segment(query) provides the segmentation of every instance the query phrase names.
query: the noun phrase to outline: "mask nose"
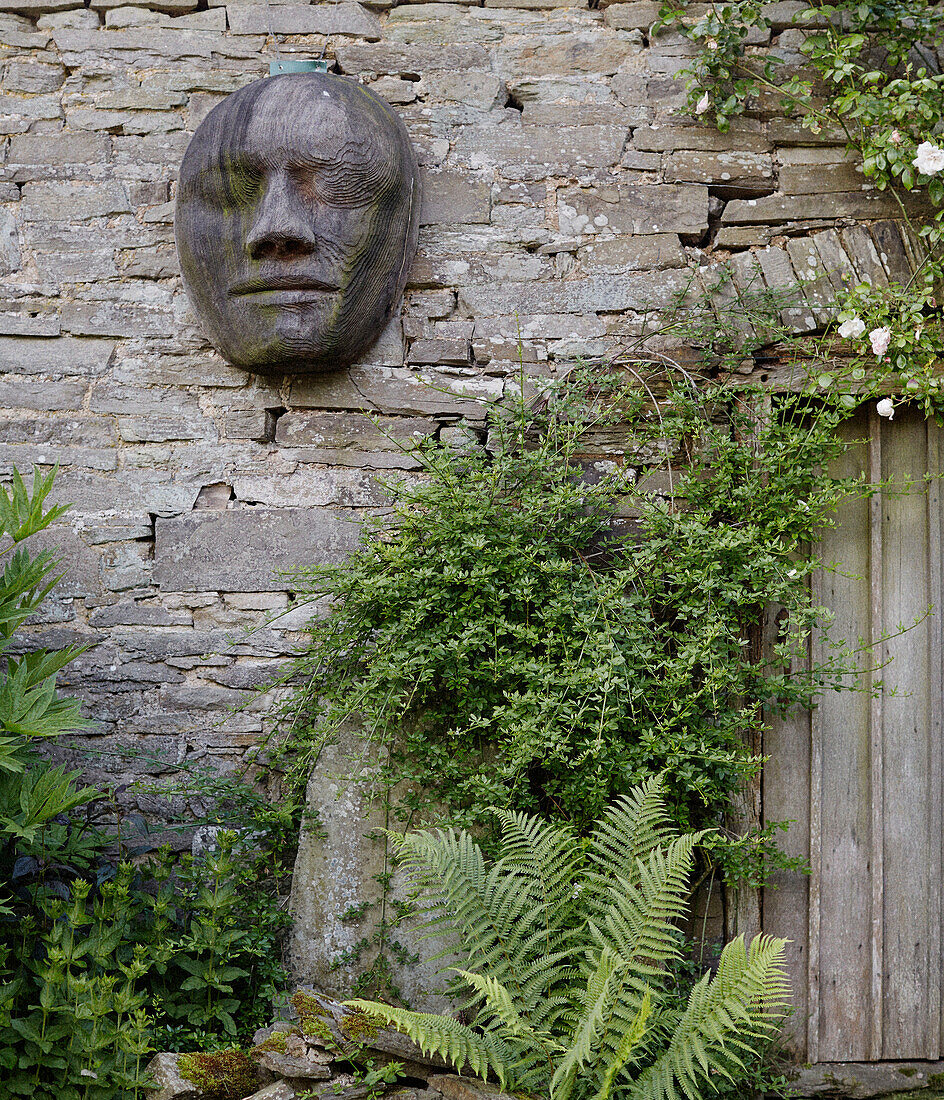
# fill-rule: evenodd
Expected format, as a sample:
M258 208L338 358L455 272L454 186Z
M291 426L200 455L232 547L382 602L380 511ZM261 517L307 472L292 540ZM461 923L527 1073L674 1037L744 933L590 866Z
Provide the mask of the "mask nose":
M317 240L311 225L311 211L306 208L290 175L284 171L278 171L270 174L254 223L247 237L246 248L252 260L289 260L309 256L316 250Z

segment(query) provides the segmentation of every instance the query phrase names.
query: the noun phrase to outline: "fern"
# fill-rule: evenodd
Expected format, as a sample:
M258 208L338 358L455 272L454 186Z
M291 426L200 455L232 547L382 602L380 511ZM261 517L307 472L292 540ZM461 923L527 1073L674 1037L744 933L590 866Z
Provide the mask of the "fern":
M703 977L693 988L684 1012L672 1011L667 993L667 965L678 956L677 926L685 914L694 847L703 834L673 835L664 807L661 780L656 777L616 802L584 842L570 828L515 813L497 811L503 834L502 858L490 864L471 835L447 829L392 836L405 866L423 896L428 928L449 934L463 965L450 968L474 1015L474 1024L362 1000L351 1002L404 1032L427 1052L440 1055L459 1070L497 1078L503 1086L560 1100L698 1100L714 1091L711 1078L736 1080L746 1057L777 1028L789 1001L781 940L759 935L748 948L741 937L725 947L715 974Z

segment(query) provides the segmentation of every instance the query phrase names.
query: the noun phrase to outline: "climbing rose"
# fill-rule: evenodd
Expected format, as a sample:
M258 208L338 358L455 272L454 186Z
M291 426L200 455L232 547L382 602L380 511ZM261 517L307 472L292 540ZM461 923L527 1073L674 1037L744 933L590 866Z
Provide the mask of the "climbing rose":
M859 338L865 331L865 324L860 318L856 316L842 323L839 327L838 332L841 337L846 338Z
M921 143L917 148L915 157L912 163L922 174L932 175L944 170L944 150L927 141Z
M890 398L884 398L879 401L876 406L876 412L881 416L890 420L894 419L894 404Z
M891 329L887 326L883 326L869 331L869 338L871 342L872 350L878 359L882 359L887 351L891 340Z
M708 92L705 92L698 102L695 108L695 114L700 115L709 109L710 101Z
M896 128L891 132L889 140L892 144L897 145L901 144L902 140L902 137L900 133Z

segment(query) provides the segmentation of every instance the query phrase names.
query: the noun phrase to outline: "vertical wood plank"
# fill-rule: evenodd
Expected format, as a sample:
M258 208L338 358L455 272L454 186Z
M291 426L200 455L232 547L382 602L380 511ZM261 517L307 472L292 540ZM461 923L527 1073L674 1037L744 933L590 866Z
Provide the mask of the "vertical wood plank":
M882 448L882 468L891 488L883 494L882 535L882 573L883 627L890 635L901 626L909 628L888 638L884 648L890 662L883 674L882 739L886 766L883 771L884 890L883 937L883 1057L899 1059L936 1057L940 1025L935 1018L932 1032L928 992L932 919L939 927L939 883L930 881L930 870L938 861L932 858L932 814L929 681L930 619L917 623L929 608L927 502L924 475L927 469L927 437L924 418L909 409L884 429L887 444ZM939 852L939 833L935 833L933 848Z
M788 856L810 859L810 782L811 714L807 711L770 719L765 733L762 750L768 761L764 766L762 796L763 822L790 820L790 828L778 838L778 846ZM765 931L786 938L786 964L791 981L794 1012L784 1027L784 1047L800 1062L808 1061L807 1038L809 1007L809 876L799 872L778 872L772 875L762 897L762 923ZM772 607L767 632L772 645L778 629L778 609ZM805 658L798 665L808 667L809 661Z
M881 1009L883 988L884 849L883 750L882 696L877 692L871 697L869 720L872 861L871 866L871 981L869 1057L876 1060L881 1059L883 1048L883 1013ZM882 495L880 491L869 499L869 577L871 601L869 639L871 643L871 661L875 666L884 662L885 650L881 638L883 615ZM875 483L882 479L882 421L873 408L869 411L868 474L870 482ZM876 679L881 676L881 668L869 676L869 687L874 690Z
M944 918L944 904L942 900L942 882L944 875L944 802L941 789L944 784L944 672L942 668L942 643L944 588L941 555L942 538L941 489L939 476L942 468L942 431L934 418L926 421L929 482L927 491L929 548L928 561L929 592L933 609L929 626L929 678L931 774L930 779L932 835L929 855L932 861L929 871L932 901L936 902L938 909L936 916L932 911L929 929L929 1010L931 1025L929 1040L937 1045L934 1057L939 1057L944 1047L940 1035L944 1028L944 1003L942 999L942 922ZM935 843L934 836L942 837L942 844ZM939 1021L936 1036L934 1025L935 1020Z
M814 713L811 801L819 800L817 810L811 804L811 844L813 873L810 902L811 1058L821 1061L862 1061L870 1058L872 1029L867 1007L872 1003L871 903L870 700L863 691L826 691ZM820 549L825 567L822 576L822 604L834 612L830 635L854 646L863 635L868 636L871 610L869 501L857 498L846 501L839 510L836 527L824 531ZM843 431L853 442L837 465L838 474L854 475L864 470L868 461L867 417L859 414ZM816 641L821 659L830 653L826 639ZM856 686L858 678L850 675L849 686Z

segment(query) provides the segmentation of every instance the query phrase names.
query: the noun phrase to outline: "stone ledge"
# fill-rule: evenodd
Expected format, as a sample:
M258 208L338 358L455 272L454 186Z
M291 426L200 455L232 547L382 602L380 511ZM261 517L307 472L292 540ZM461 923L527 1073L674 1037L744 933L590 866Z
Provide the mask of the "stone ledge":
M944 1061L917 1062L858 1063L821 1063L799 1069L791 1081L791 1089L796 1096L828 1098L848 1097L853 1100L887 1096L929 1088L944 1089Z

